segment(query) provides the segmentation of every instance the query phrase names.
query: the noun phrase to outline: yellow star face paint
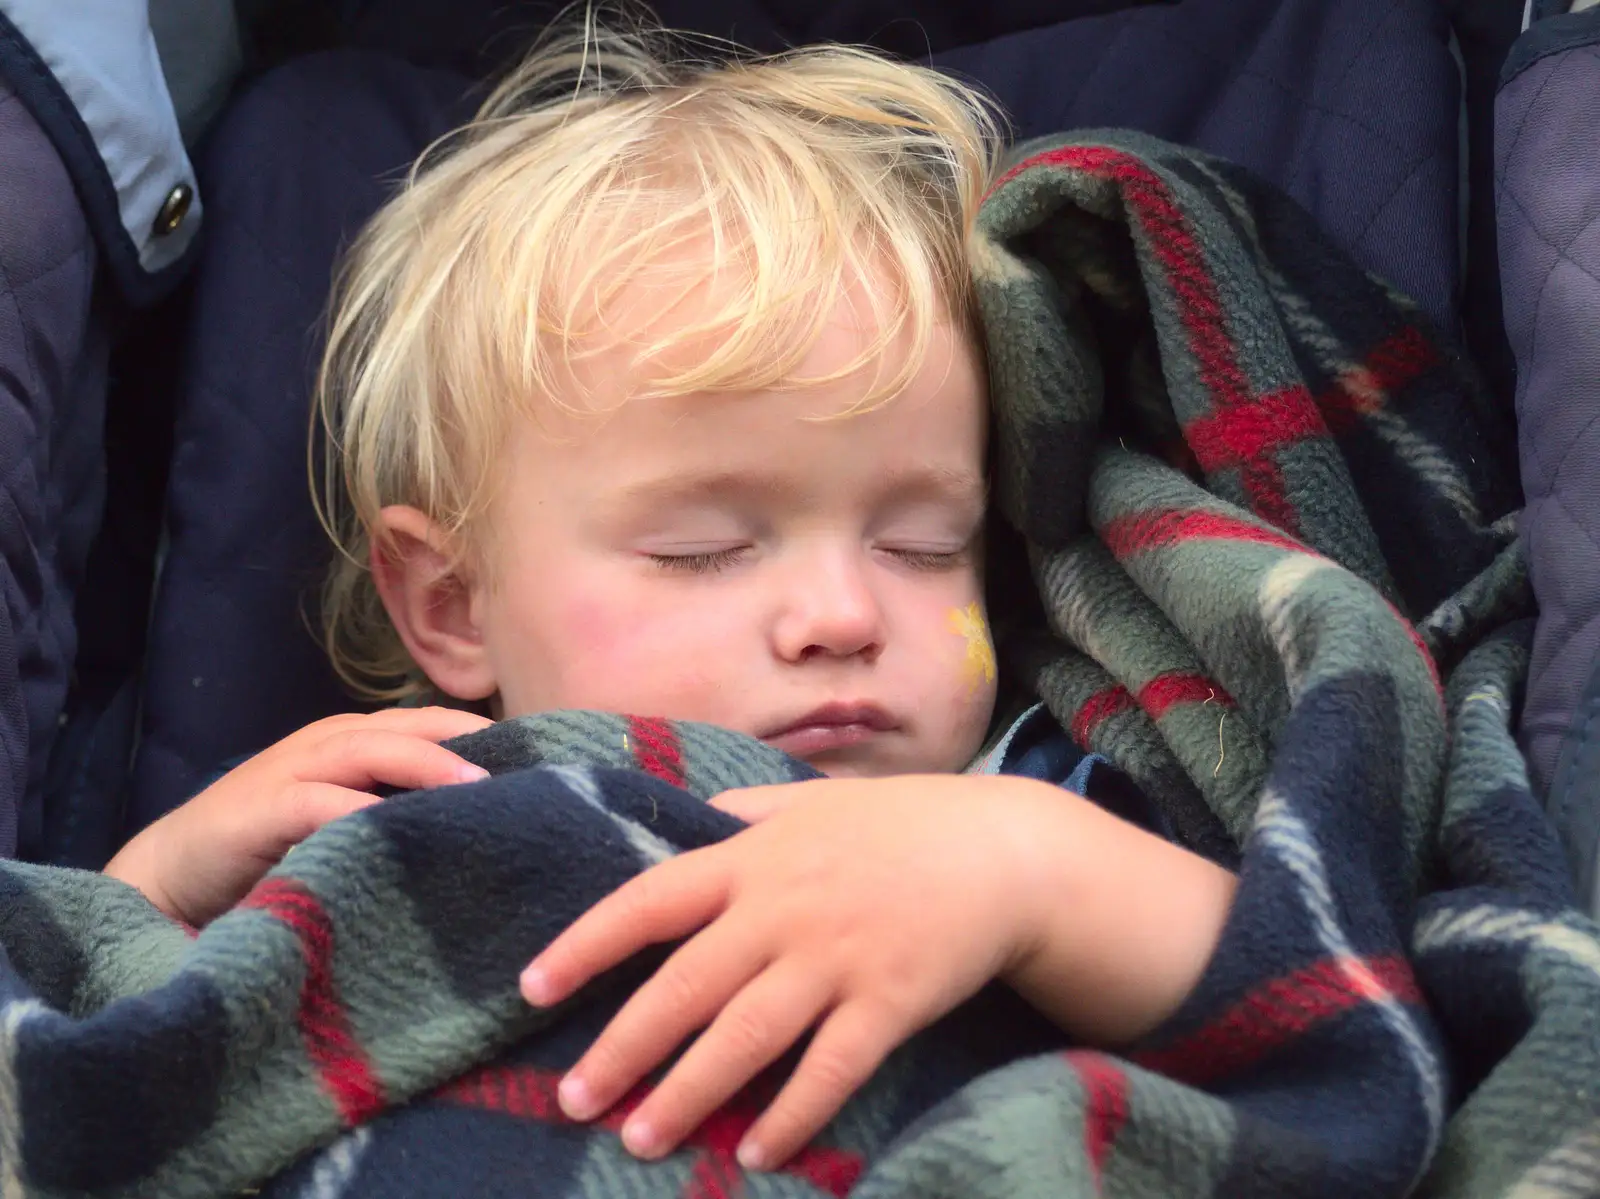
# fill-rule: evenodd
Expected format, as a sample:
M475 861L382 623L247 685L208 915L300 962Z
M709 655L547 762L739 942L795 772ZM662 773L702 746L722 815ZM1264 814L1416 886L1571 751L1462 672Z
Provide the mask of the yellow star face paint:
M996 661L987 623L980 604L974 601L962 609L951 609L950 618L951 629L965 641L965 655L963 661L963 673L967 682L969 695L976 692L982 684L994 682L997 672Z

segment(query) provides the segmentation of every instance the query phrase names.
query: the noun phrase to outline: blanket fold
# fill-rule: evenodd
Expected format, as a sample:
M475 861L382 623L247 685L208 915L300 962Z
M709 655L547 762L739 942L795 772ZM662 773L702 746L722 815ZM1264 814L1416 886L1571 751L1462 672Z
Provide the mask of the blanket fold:
M1295 205L1229 165L1137 134L1101 131L1022 147L980 213L974 284L989 351L999 515L1021 538L1030 595L995 597L1003 662L1082 746L1108 756L1160 806L1185 845L1238 869L1242 885L1222 941L1197 989L1164 1028L1119 1055L1073 1046L1006 989L993 987L902 1047L809 1150L774 1176L743 1176L732 1154L773 1079L754 1085L665 1162L642 1165L620 1150L620 1114L581 1128L558 1115L554 1084L655 959L646 954L552 1012L529 1012L516 996L516 972L551 936L624 879L669 855L734 834L740 823L702 802L725 788L809 777L809 768L717 728L592 713L557 713L500 724L456 746L495 774L482 784L397 797L323 829L283 861L238 908L193 937L110 879L7 863L0 874L0 1195L225 1196L591 1195L888 1197L1570 1195L1600 1193L1600 932L1574 909L1558 843L1535 802L1512 733L1530 636L1526 582L1508 518L1517 502L1512 446L1494 442L1472 374L1408 301L1346 261Z

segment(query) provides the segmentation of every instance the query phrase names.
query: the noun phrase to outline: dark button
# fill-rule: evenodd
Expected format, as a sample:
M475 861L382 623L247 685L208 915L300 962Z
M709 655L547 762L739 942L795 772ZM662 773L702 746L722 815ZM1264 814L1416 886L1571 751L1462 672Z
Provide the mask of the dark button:
M180 183L171 190L162 205L154 221L153 232L157 237L169 235L181 226L191 207L194 195L192 187L185 183Z

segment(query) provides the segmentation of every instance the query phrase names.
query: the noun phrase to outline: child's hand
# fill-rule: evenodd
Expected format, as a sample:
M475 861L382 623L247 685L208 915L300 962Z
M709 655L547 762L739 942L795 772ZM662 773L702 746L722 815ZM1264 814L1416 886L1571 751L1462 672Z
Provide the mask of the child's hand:
M134 885L168 915L198 927L230 908L297 843L328 822L377 801L369 789L380 786L419 789L473 781L487 774L437 743L484 728L492 722L480 716L452 709L433 707L331 717L304 727L237 767L200 794L143 830L107 865L105 873Z
M764 786L736 788L719 793L708 801L709 805L734 816L751 825L760 823L786 810L793 805L827 793L826 787L820 791L803 784L783 784Z
M1043 969L1049 979L1084 940L1044 947L1047 938L1061 939L1056 912L1080 907L1080 884L1104 886L1115 862L1090 869L1092 859L1134 837L1183 854L1058 787L1018 777L909 776L874 780L820 780L753 792L731 805L767 817L726 841L661 863L600 902L542 952L523 975L523 996L541 1007L560 1001L596 975L652 943L691 938L639 989L563 1082L560 1099L573 1119L599 1116L697 1029L706 1029L624 1126L627 1147L644 1156L664 1154L813 1026L816 1034L794 1074L745 1139L740 1159L757 1168L774 1168L805 1145L897 1045L1000 975L1018 981ZM1107 995L1074 1000L1092 1028L1099 1008L1125 999L1115 985ZM1131 877L1148 885L1148 874L1134 867Z

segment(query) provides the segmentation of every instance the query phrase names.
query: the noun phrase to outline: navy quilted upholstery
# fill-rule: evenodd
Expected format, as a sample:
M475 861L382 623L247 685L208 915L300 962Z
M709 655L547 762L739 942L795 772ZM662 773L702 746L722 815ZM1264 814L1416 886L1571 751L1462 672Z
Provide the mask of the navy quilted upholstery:
M341 705L301 614L327 557L307 509L303 443L313 343L335 245L380 201L377 174L402 164L444 120L449 79L358 55L292 63L262 82L217 132L205 171L210 218L171 489L171 546L157 600L129 832L181 801L217 766ZM1125 125L1193 143L1238 160L1297 196L1360 260L1418 298L1439 322L1450 325L1459 284L1457 213L1459 85L1445 20L1431 0L1190 0L1069 22L938 56L941 63L987 83L1009 107L1022 134L1086 125Z
M39 856L45 832L40 790L62 710L75 649L74 600L103 506L103 434L109 341L106 322L95 304L96 251L69 178L52 144L16 96L0 83L0 306L0 587L0 855Z
M310 505L306 463L309 395L316 361L315 331L324 306L337 249L377 207L393 180L427 142L468 115L462 79L370 54L340 52L297 59L243 97L222 120L198 166L208 202L207 235L198 263L168 493L168 547L150 629L142 731L128 816L130 833L186 797L219 764L269 743L308 720L348 706L313 636L315 591L329 558Z
M1459 79L1446 18L1430 0L1371 3L1358 0L1194 0L1175 7L1155 7L1063 24L943 55L942 63L986 84L1012 113L1019 137L1030 137L1072 127L1131 126L1226 157L1273 182L1300 201L1356 259L1412 296L1445 328L1454 327L1458 271Z
M1518 364L1516 404L1526 505L1522 522L1540 612L1523 715L1522 736L1537 786L1564 837L1585 904L1600 912L1596 863L1600 834L1600 122L1600 9L1544 20L1514 48L1497 106L1497 193L1501 266L1507 329Z

